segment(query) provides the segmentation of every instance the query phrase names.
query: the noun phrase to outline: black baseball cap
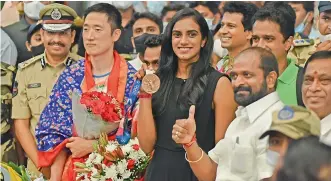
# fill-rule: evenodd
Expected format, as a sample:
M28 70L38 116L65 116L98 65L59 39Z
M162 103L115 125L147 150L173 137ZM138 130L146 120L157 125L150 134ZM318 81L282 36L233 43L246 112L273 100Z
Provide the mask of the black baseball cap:
M318 7L318 9L320 13L323 12L331 10L331 1L320 1Z
M42 26L41 22L37 22L36 24L31 24L29 27L27 34L27 41L30 42L33 34L42 28Z

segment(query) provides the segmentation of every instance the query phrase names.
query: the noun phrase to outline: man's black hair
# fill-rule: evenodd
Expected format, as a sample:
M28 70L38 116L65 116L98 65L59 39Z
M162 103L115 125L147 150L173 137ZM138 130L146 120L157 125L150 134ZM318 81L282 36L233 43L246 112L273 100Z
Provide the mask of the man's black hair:
M147 48L151 48L155 47L162 46L163 40L164 38L162 34L158 35L150 34L146 39L144 42L144 48L142 52L139 52L143 57Z
M195 2L191 2L189 7L194 9L196 7L200 5L208 8L214 15L218 13L219 13L218 4L220 3L213 1L193 1Z
M150 48L154 47L161 46L163 41L163 36L162 34L160 35L151 35L148 37L146 39L144 43L146 47L150 47Z
M263 48L259 47L249 47L241 52L238 56L239 56L246 53L247 52L253 52L260 57L261 62L260 63L260 67L263 71L264 73L264 77L268 76L270 72L275 71L277 75L278 78L279 74L279 71L277 59L272 52Z
M133 26L137 20L141 19L143 18L148 19L152 21L157 24L160 31L161 33L163 30L163 23L161 19L156 15L150 12L145 12L141 13L137 12L138 13L134 13L132 18L130 22L132 25Z
M258 10L252 19L252 22L253 26L256 21L271 21L279 25L280 27L280 31L282 34L285 40L287 40L290 36L294 36L294 29L296 17L295 13L292 7L286 2L276 1L278 2L270 2L266 5Z
M223 14L227 12L230 13L238 13L243 15L242 21L241 21L244 27L245 31L247 30L251 31L252 29L252 22L251 20L254 14L257 12L258 8L256 5L251 3L238 1L235 1L231 2L226 2L223 9L224 13Z
M108 17L108 21L111 25L111 28L112 32L116 29L121 29L122 22L122 18L120 13L117 8L116 8L112 5L108 3L100 3L93 5L86 10L84 14L85 19L88 15L89 14L94 12L101 13L105 13Z
M177 12L184 8L185 8L185 6L180 4L171 4L169 5L164 7L162 11L161 12L161 21L167 13L167 12L171 11L175 11Z
M313 13L314 9L314 1L290 1L287 3L298 4L302 4L303 6L303 7L307 13L312 11Z
M305 75L306 71L306 70L308 66L312 61L320 59L330 59L331 61L331 51L318 51L314 53L313 53L306 62L304 68L303 72Z

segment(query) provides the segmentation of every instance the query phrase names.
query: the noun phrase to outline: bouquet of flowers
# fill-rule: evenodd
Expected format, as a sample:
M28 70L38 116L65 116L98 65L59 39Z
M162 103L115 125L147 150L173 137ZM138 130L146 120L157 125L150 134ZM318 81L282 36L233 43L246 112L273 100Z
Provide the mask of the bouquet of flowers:
M108 134L109 133L117 129L121 120L124 119L124 107L123 103L119 103L116 98L111 95L101 92L94 91L83 93L81 97L77 94L73 94L72 98L72 102L73 120L75 128L75 133L80 137L89 139L94 138L98 138L99 135L104 132Z
M77 172L76 180L79 181L132 181L141 179L148 164L150 159L140 148L137 138L132 139L125 145L121 145L115 140L108 140L108 136L104 133L99 137L98 144L94 145L95 151L89 155L89 157L85 159L85 162L78 162L74 163L76 167L75 171Z

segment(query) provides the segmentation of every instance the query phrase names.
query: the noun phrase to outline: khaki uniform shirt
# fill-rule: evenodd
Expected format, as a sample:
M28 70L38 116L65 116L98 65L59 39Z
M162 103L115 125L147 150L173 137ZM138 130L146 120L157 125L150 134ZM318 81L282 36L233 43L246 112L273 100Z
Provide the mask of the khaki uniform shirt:
M297 65L302 66L304 66L305 63L312 54L316 50L316 46L320 43L319 37L318 39L298 39L293 41L293 46L289 52L288 57L289 58L296 60Z
M12 162L17 163L17 153L16 153L14 140L10 131L10 130L12 123L10 118L11 106L12 95L11 91L12 87L13 74L15 71L15 67L12 65L7 64L3 62L1 62L1 144L0 161L3 162L7 162L11 161Z
M19 67L14 85L13 91L12 110L12 119L30 119L30 127L31 131L35 136L35 128L39 120L40 115L47 103L48 99L55 83L62 72L66 67L82 58L75 54L70 53L66 59L61 63L54 67L47 62L45 54L40 55L32 58L20 64L19 63Z

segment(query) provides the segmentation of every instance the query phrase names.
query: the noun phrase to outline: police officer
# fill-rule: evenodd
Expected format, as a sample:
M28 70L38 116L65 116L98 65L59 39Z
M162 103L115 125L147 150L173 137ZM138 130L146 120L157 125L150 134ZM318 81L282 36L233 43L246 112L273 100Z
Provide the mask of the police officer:
M11 133L11 121L10 117L11 107L12 94L11 94L13 75L16 70L15 66L17 58L17 53L16 46L7 34L1 29L1 52L0 50L1 55L1 149L0 162L9 162L7 161L17 162L17 156L15 152L15 146L13 137Z
M27 50L32 53L33 56L37 56L43 53L44 53L45 50L42 39L41 40L40 30L42 26L41 23L41 21L39 21L35 24L31 24L28 30L27 36L27 40L25 43Z
M331 1L320 1L318 7L319 11L319 15L318 20L317 22L319 31L321 35L319 38L315 39L297 39L293 41L293 46L289 53L289 57L297 60L297 64L303 66L308 59L315 51L319 51L326 50L331 51L331 19L330 21L331 15Z
M289 144L292 140L296 140L308 136L320 136L321 129L320 124L320 120L316 114L312 111L302 107L298 106L285 106L284 108L278 111L273 112L272 117L272 124L269 130L262 134L261 139L266 138L264 137L269 136L269 146L267 150L267 160L269 164L274 166L275 168L273 175L273 179L270 180L275 180L278 171L281 166L282 160L281 162L282 156L286 153Z
M18 65L18 70L14 84L13 93L13 98L12 117L14 120L15 132L17 137L28 157L28 169L34 173L38 173L34 165L37 165L37 147L35 141L35 128L39 119L39 117L46 104L52 90L53 86L64 69L74 63L81 58L78 55L70 53L70 49L74 40L76 32L73 29L73 21L78 17L75 11L70 7L60 4L55 3L45 6L40 12L40 18L42 21L42 28L40 31L41 36L45 48L45 52Z

